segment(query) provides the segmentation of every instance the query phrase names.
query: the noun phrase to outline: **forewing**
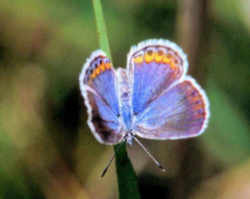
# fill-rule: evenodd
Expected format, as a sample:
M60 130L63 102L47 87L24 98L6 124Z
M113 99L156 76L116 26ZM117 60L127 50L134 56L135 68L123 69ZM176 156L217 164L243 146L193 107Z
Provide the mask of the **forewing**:
M153 139L163 140L168 139L176 139L192 137L196 136L202 133L206 128L209 116L209 104L205 93L195 81L195 80L190 77L186 77L183 81L179 83L167 90L147 107L143 114L138 117L135 123L135 130L137 135L144 138Z
M119 120L120 115L118 98L117 95L116 77L115 72L110 61L104 52L99 50L92 53L92 54L85 64L79 78L81 92L84 98L85 104L88 110L88 124L92 132L98 141L105 144L116 144L121 141L124 135Z
M153 101L163 92L176 82L181 80L184 77L188 67L186 59L186 56L180 48L175 44L167 40L160 40L148 40L140 43L136 46L132 47L128 55L127 67L129 71L131 85L132 91L132 106L133 114L136 116L143 112L149 104Z

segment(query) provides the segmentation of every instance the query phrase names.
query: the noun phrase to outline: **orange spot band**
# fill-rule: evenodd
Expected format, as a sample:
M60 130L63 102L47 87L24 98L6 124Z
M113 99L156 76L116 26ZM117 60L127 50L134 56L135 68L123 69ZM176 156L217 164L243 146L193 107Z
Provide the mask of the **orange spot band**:
M94 68L94 70L90 76L90 77L92 80L105 71L111 69L111 63L109 62L107 63L103 64L105 63L103 63L97 66L95 70Z

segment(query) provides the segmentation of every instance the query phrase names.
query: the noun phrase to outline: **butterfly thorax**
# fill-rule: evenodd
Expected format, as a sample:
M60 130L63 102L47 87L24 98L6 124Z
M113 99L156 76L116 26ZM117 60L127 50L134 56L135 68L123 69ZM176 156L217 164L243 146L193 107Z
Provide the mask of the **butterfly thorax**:
M118 71L119 92L120 110L122 121L122 122L124 126L124 130L128 132L131 132L131 129L133 129L132 117L131 104L131 90L128 81L126 70L119 68Z

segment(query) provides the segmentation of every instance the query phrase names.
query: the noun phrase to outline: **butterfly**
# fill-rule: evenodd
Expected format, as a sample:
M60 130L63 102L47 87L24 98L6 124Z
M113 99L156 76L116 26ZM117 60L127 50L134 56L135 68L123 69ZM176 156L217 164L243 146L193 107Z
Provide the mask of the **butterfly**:
M86 61L80 74L79 80L81 93L88 111L88 125L96 139L102 144L113 145L123 142L130 144L134 141L139 142L136 136L147 139L158 140L171 140L194 137L203 133L207 126L209 115L209 102L204 90L199 85L191 76L187 75L188 65L187 57L180 47L176 44L168 40L160 39L151 39L139 43L135 46L132 46L127 56L127 64L126 69L122 68L114 69L110 60L105 53L101 50L94 51Z

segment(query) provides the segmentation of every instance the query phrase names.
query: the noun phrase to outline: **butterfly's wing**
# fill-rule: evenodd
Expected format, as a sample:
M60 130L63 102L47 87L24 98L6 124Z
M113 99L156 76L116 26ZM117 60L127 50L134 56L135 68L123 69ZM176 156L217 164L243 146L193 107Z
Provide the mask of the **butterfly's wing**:
M110 61L104 52L99 50L92 53L92 54L85 64L79 78L81 92L84 98L85 104L88 110L88 124L92 132L98 141L105 144L116 144L123 140L124 133L119 122L120 114L119 107L119 103L117 95L117 83L115 70L114 70Z
M185 54L182 51L177 45L169 41L165 40L147 40L140 43L136 46L132 47L128 55L127 66L129 73L132 90L132 106L133 114L137 115L144 111L147 106L165 90L171 85L177 81L184 77L188 67Z
M167 90L160 96L149 105L146 109L137 119L135 127L135 132L136 130L138 136L150 139L176 139L192 137L197 136L203 132L206 128L209 115L208 105L208 101L206 96L204 92L200 87L195 81L192 77L186 77L183 81L179 83Z
M128 65L130 73L133 91L131 102L134 116L134 130L138 136L150 139L175 139L191 137L198 135L205 129L209 113L208 110L208 101L204 92L194 80L190 77L186 77L186 73L188 65L185 54L182 51L176 44L165 40L150 40L140 44L132 49L128 57Z

